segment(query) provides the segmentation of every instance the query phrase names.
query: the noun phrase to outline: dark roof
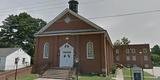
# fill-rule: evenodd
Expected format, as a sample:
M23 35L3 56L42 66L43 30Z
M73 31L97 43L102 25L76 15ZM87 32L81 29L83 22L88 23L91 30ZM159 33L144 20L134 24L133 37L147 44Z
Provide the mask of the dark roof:
M3 57L7 56L16 51L21 48L0 48L0 56L4 56Z

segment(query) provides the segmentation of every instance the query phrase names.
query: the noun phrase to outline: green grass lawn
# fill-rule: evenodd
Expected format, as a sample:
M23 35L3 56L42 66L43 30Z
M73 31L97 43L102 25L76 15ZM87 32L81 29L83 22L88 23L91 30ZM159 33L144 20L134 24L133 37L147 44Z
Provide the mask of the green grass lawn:
M22 77L18 77L18 80L33 80L37 78L38 77L34 74L29 74L31 75L27 75Z
M112 75L108 77L104 77L92 74L82 74L79 76L79 80L113 80L115 79L111 79Z
M124 80L131 80L131 73L130 68L124 68L123 70ZM153 75L148 74L150 73L144 72L144 80L154 80ZM133 75L132 76L133 78Z

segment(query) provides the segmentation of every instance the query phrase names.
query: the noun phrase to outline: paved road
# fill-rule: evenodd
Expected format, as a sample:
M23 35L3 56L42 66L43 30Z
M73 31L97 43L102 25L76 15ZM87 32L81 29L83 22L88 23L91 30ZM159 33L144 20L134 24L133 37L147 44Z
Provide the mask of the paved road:
M117 71L116 80L124 80L122 69L117 69Z
M64 80L62 79L51 79L43 78L39 78L34 80Z
M160 67L155 67L152 69L144 69L144 71L149 73L153 75L157 78L159 75L160 77Z

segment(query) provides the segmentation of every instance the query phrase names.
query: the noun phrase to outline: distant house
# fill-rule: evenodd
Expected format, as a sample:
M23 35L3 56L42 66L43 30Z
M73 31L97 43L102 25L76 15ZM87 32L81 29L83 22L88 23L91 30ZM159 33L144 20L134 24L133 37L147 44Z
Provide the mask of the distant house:
M122 64L126 66L136 66L146 68L153 68L152 62L151 59L151 54L149 44L129 44L131 45L127 45L115 46L114 49L114 59L115 63Z
M0 70L12 70L16 69L15 61L17 57L18 59L18 68L22 68L28 66L30 66L31 57L25 52L20 48L0 48Z

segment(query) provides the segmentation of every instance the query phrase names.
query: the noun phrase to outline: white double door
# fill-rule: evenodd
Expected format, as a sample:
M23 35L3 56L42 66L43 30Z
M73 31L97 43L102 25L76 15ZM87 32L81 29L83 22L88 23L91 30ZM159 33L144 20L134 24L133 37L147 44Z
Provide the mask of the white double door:
M73 67L74 61L73 62L74 58L74 49L70 44L66 43L60 47L60 62L59 66L62 68L67 68L65 67L69 68L67 67Z

